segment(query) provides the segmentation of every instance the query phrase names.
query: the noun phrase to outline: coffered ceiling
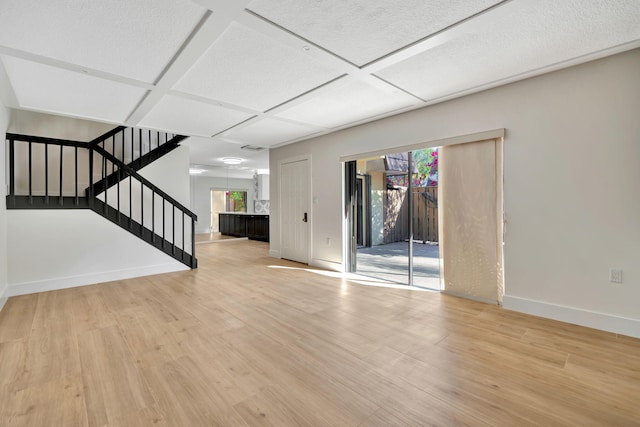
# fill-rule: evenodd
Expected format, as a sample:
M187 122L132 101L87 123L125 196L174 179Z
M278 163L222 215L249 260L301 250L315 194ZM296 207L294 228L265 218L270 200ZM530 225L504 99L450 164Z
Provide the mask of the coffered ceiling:
M217 166L223 156L243 157L256 168L268 167L266 152L240 150L241 145L273 147L316 136L640 46L640 0L352 0L112 0L107 2L74 0L4 0L0 2L0 97L8 107L176 132L196 137L185 141L192 146L192 164Z

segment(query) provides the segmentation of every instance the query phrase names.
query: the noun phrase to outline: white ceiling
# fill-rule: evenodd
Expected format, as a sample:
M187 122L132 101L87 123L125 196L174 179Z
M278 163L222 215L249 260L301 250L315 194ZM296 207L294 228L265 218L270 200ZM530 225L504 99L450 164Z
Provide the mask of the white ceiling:
M246 160L233 172L251 176L254 169L268 168L268 150L257 153L239 148L244 145L274 147L312 137L640 46L640 0L466 0L462 1L438 0L118 0L107 2L64 0L45 2L35 0L1 0L0 5L0 98L9 107L122 124L167 130L192 136L183 143L190 146L192 164L205 165L225 176L220 159L228 155Z

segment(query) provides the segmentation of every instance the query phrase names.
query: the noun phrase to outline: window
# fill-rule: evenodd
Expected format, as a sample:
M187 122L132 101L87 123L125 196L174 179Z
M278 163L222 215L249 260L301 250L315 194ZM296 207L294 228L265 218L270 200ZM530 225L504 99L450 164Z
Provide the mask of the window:
M247 212L247 191L227 191L225 199L226 203L226 212Z

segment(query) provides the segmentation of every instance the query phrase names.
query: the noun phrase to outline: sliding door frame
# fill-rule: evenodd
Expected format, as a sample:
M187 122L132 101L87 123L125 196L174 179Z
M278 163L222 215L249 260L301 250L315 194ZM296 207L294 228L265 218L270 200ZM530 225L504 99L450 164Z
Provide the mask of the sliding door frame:
M408 197L409 206L412 206L412 169L413 165L412 153L416 150L475 142L486 140L495 139L500 148L499 161L502 165L502 145L504 141L505 129L501 128L481 132L422 142L356 154L342 156L339 160L344 163L344 187L345 195L344 206L345 234L344 238L345 250L343 251L345 272L356 272L357 262L357 250L354 219L356 212L356 176L357 172L356 161L362 158L368 158L403 152L409 153L408 177ZM413 211L409 208L409 267L408 282L409 286L413 286ZM503 217L498 217L500 238L498 251L503 251ZM503 193L502 180L498 185L497 191ZM503 210L503 194L498 208ZM501 275L504 271L504 261L502 257ZM504 281L499 292L504 293Z

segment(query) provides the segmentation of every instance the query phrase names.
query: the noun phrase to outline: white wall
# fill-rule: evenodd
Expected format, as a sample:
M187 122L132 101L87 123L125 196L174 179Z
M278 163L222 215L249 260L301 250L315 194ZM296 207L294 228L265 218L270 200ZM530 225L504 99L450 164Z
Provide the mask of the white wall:
M384 162L380 157L371 159L358 159L356 167L357 169L357 174L370 176L370 183L371 211L369 214L371 218L371 245L374 246L384 244L384 192L386 188L385 173L380 171L384 169Z
M640 199L637 195L640 172L640 49L628 52L367 124L270 151L271 178L271 254L278 254L280 246L278 164L282 159L310 153L312 160L312 195L318 202L313 205L311 264L342 266L342 171L339 157L416 144L500 128L506 128L504 151L504 197L506 218L505 255L505 307L640 337ZM624 269L624 284L615 285L608 282L609 267ZM326 237L330 237L333 245L326 245Z
M371 245L380 245L384 243L384 195L386 188L386 183L384 173L380 172L370 172L371 178L371 215L372 219L371 224Z
M189 165L189 146L180 146L161 158L157 160L140 170L138 173L156 185L184 206L188 208L190 204L190 188Z
M2 148L0 151L0 308L1 310L7 300L6 291L8 286L7 267L7 238L6 215L6 166L5 155L6 151L5 142L5 132L9 124L9 110L0 101L0 141L2 141Z
M63 147L62 157L63 161L63 171L62 182L60 180L60 146L50 145L47 152L48 158L48 171L45 166L45 144L32 144L32 153L31 158L32 166L31 177L29 173L29 143L22 141L14 141L14 186L16 195L29 195L30 177L31 179L31 191L33 195L45 195L48 189L49 195L59 195L61 183L63 196L74 196L76 191L76 178L74 166L76 158L76 150L72 147ZM78 195L83 195L90 183L89 172L89 150L80 148L77 152L78 169L77 184ZM94 167L94 183L101 179L102 169L99 164ZM48 175L48 181L45 180L45 175ZM95 157L96 163L99 157ZM46 169L49 173L45 174Z
M134 277L188 269L187 267L121 228L89 210L9 210L7 214L9 253L8 257L9 295L17 295L123 279Z
M81 142L87 142L115 128L115 125L21 110L11 110L11 121L8 132L52 138L68 139ZM184 146L172 152L166 161L155 162L143 169L142 175L151 180L161 178L165 189L169 194L177 193L183 198L178 200L185 206L189 206L189 177L182 175L185 155L188 163L189 148ZM29 193L29 170L28 143L19 141L15 145L15 184L16 194L25 195ZM31 176L31 190L33 195L45 195L45 146L36 143L32 147L33 169ZM62 191L65 196L75 196L76 177L72 166L75 161L75 152L73 147L64 147L62 164L70 166L63 170ZM48 191L50 195L58 195L60 191L60 152L59 147L50 146L48 151L49 167ZM78 150L78 190L81 194L89 185L89 152L85 150ZM142 132L142 150L147 150L150 144L155 147L155 142L149 141L148 133ZM102 178L100 167L94 167L94 183ZM128 144L131 140L131 135L127 132L124 137ZM117 139L116 151L120 153L119 146L121 139ZM138 152L138 143L134 142L135 153ZM139 141L137 131L134 136L134 141ZM178 156L176 152L182 152L184 156ZM129 149L125 157L130 158ZM166 175L172 179L163 179Z
M196 225L196 233L209 233L211 230L211 208L210 193L211 189L238 191L247 191L247 212L252 213L254 208L254 179L229 178L227 183L227 178L221 178L196 175L192 175L191 178L191 209L198 217L198 221Z
M191 233L190 218L177 209L167 202L163 203L163 198L156 193L154 202L152 202L152 190L145 185L144 194L144 209L141 209L141 182L134 178L131 184L131 197L129 196L130 180L126 178L120 182L120 189L116 186L112 186L107 193L107 203L113 207L118 209L118 193L120 201L119 206L121 211L146 228L161 236L170 242L175 243L178 248L183 248L191 253ZM140 174L188 209L190 204L189 157L189 147L181 146L140 170ZM182 242L182 229L183 219L185 227L185 242ZM96 196L104 202L104 192ZM174 223L176 227L175 235L173 231ZM140 218L144 212L144 221ZM131 198L131 209L128 204Z
M188 269L184 265L90 210L9 210L7 216L9 257L8 262L9 295L15 295L89 284ZM139 173L185 206L189 207L189 147L179 147L141 170ZM111 188L109 202L115 201L115 190ZM181 233L176 232L177 245L181 246ZM150 207L144 214L150 219ZM172 235L171 230L167 227L167 236ZM139 186L135 189L139 201ZM156 214L156 219L161 221L161 215ZM185 243L190 249L190 240ZM181 225L179 218L175 224ZM128 187L125 182L123 190Z
M12 119L8 131L12 133L53 138L73 140L81 142L88 142L101 135L115 128L116 125L60 116L22 110L12 110Z

